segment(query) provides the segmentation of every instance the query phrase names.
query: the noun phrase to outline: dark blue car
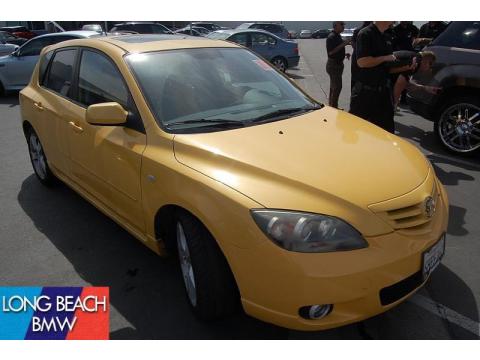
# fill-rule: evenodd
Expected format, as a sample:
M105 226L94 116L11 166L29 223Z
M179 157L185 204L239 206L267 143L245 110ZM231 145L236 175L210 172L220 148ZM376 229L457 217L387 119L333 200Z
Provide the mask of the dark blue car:
M243 30L232 29L234 30L220 30L209 33L207 37L213 39L218 39L231 41L249 48L270 62L283 72L289 68L297 66L299 61L299 56L298 45L295 41L283 39L266 31L249 29Z

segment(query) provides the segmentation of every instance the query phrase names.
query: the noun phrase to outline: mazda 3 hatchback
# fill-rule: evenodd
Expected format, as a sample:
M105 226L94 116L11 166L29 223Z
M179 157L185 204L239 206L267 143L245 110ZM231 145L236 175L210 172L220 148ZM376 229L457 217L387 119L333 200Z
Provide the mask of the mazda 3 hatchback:
M158 254L177 254L188 300L197 317L208 320L228 315L241 305L249 315L287 328L314 330L330 328L362 320L398 305L426 282L444 254L448 212L447 195L426 158L410 143L350 114L317 103L272 66L246 48L224 41L172 35L128 35L66 41L44 49L28 86L20 94L22 124L34 170L39 180L47 186L63 181Z

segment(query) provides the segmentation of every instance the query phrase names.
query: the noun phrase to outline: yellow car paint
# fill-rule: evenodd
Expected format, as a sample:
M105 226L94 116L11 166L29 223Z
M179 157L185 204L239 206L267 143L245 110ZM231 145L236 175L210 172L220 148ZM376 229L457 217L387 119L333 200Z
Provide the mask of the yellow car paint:
M65 47L88 47L103 52L116 64L128 87L145 127L145 134L120 126L95 126L87 122L85 108L42 87L38 81L38 63L29 85L20 94L22 122L28 122L38 134L53 173L158 254L164 254L164 246L155 229L155 216L163 206L172 205L184 208L199 219L214 237L226 258L234 275L245 311L252 316L284 327L306 330L326 329L358 321L385 311L401 302L414 291L388 306L381 306L379 291L420 271L422 252L434 244L446 230L448 221L448 200L445 190L436 177L427 159L410 143L350 114L329 107L280 121L237 129L201 134L173 134L163 131L157 124L136 81L124 60L124 54L173 49L205 47L239 47L235 44L212 40L168 40L139 43L126 43L110 37L66 41L47 48L42 52ZM369 243L369 247L360 250L326 253L298 253L286 251L269 240L252 219L250 209L263 208L295 210L337 216L354 226ZM335 304L332 313L321 320L306 320L298 315L299 307L313 304ZM432 218L427 218L421 210L424 199L431 195L437 198L437 210Z

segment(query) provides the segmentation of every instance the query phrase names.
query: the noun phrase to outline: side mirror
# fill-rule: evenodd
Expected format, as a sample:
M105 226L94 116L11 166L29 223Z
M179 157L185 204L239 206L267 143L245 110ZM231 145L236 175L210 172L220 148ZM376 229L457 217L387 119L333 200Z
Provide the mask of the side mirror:
M90 124L94 125L113 126L124 125L126 122L128 113L119 103L113 102L109 102L107 103L103 103L91 105L87 108L86 117L86 121Z

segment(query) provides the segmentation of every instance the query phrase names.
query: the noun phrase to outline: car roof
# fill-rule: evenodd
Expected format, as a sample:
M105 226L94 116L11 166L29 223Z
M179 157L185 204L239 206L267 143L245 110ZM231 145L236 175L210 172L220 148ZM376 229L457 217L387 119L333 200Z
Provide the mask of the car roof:
M151 34L131 34L133 35L105 36L95 37L87 39L78 39L65 41L55 45L49 46L49 50L70 46L86 46L103 49L108 48L111 50L122 50L122 53L138 53L156 51L195 48L241 48L236 44L219 40L209 39L205 37L196 37L187 35Z
M102 36L97 31L83 30L78 30L74 31L68 31L56 33L51 33L40 35L34 38L36 39L49 36L61 36L65 35L88 38L89 37Z
M226 33L231 35L235 34L248 32L249 33L261 33L272 36L276 38L281 39L275 34L269 32L262 29L253 29L247 28L249 29L227 29L214 31L217 33Z
M124 23L119 23L114 25L114 26L131 25L136 25L145 24L150 25L152 24L164 26L163 24L152 22L122 22Z

